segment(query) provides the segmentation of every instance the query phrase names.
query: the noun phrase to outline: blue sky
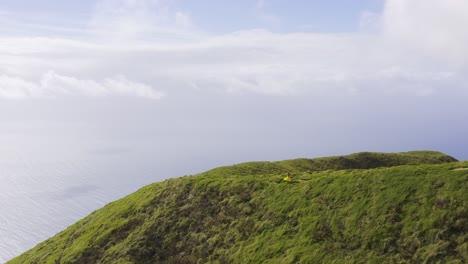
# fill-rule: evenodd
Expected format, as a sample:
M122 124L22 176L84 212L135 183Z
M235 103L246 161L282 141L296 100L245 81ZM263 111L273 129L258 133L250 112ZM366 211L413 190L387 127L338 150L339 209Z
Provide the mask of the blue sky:
M216 33L222 33L257 28L264 28L276 32L321 32L325 33L348 32L354 32L358 30L360 17L365 12L381 13L383 6L383 0L344 1L336 0L327 1L311 0L297 0L293 1L275 0L258 1L251 0L229 1L213 1L177 0L170 3L169 7L188 13L196 25L209 32ZM93 0L75 1L41 0L37 1L17 0L18 1L7 0L2 2L1 10L10 12L22 19L51 24L83 23L91 17L97 2Z
M318 32L350 32L357 31L359 24L359 19L364 11L375 12L381 12L383 1L379 0L351 1L345 1L333 0L329 1L305 0L285 1L281 0L267 1L253 1L249 0L233 1L193 1L178 1L176 6L179 6L193 15L193 19L199 23L202 27L214 32L226 32L254 28L267 28L276 32L295 32L299 31ZM261 16L270 16L271 22Z

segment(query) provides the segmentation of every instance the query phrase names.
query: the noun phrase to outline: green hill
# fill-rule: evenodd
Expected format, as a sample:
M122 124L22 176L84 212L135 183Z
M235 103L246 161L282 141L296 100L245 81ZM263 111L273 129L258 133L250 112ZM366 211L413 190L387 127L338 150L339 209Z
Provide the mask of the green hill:
M277 162L254 162L218 168L193 176L187 176L149 185L126 197L107 205L8 263L26 263L468 263L468 169L468 162L458 162L453 158L440 153L427 151L390 154L378 153L361 153L345 156L314 159L300 159ZM289 183L281 181L289 169L294 181Z

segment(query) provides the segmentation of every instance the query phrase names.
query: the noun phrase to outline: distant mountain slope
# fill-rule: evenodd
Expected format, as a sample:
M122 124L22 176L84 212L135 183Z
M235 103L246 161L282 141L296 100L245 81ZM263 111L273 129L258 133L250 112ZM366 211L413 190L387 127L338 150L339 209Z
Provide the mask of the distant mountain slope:
M466 263L468 259L468 170L459 169L468 167L468 162L460 162L439 152L408 152L395 154L373 153L360 153L347 156L315 159L302 159L277 162L254 162L219 168L193 176L187 176L149 185L124 198L109 204L8 263L356 263ZM281 182L288 169L292 171L293 183Z
M308 172L328 170L364 169L383 167L389 167L403 165L434 164L453 162L457 161L456 159L440 152L432 151L409 151L411 152L393 153L382 153L364 152L343 156L338 156L310 159L297 159L274 162L249 162L235 165L216 168L205 173L206 174L243 175L250 175L284 173L286 169L295 172Z

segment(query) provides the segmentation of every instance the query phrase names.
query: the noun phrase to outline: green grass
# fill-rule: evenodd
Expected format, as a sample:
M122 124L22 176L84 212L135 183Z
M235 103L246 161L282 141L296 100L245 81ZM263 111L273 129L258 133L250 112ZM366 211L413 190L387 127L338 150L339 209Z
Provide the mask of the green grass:
M468 166L468 162L457 162L452 158L437 152L409 152L399 154L365 153L311 160L303 159L274 162L254 162L219 168L193 176L187 176L149 185L124 198L109 204L8 263L383 263L466 263L468 259L468 170L454 170ZM292 173L293 183L286 183L281 180L289 169Z

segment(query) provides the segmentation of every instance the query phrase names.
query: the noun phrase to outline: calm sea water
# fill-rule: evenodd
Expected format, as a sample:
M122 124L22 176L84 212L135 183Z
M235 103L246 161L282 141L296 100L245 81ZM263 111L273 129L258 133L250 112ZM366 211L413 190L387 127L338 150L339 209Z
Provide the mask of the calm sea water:
M158 162L149 158L145 159L145 153L126 150L110 149L92 152L82 156L53 156L43 157L29 153L0 153L0 162L0 263L3 263L50 237L109 202L124 196L149 183L162 180L172 175L164 172L172 171L176 173L177 169L171 169L171 164Z

